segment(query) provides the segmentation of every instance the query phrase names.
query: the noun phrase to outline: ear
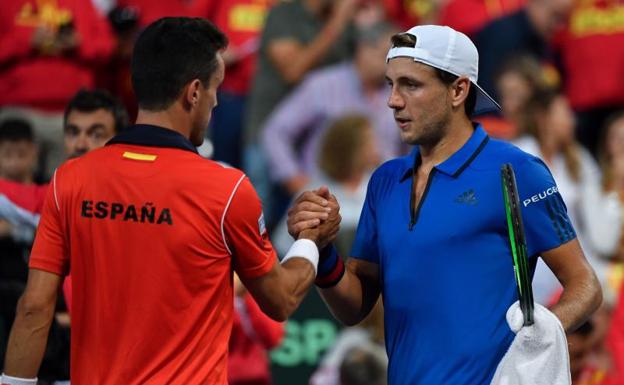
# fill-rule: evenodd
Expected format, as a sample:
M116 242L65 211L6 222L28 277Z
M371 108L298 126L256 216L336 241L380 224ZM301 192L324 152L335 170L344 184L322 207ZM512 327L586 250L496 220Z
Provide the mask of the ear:
M200 87L203 87L201 81L198 79L194 79L187 85L186 90L184 94L185 96L184 100L186 104L190 107L197 106L200 100Z
M452 104L454 108L457 108L463 104L467 98L469 93L470 87L473 86L468 78L464 76L457 78L453 84L451 88L451 94Z

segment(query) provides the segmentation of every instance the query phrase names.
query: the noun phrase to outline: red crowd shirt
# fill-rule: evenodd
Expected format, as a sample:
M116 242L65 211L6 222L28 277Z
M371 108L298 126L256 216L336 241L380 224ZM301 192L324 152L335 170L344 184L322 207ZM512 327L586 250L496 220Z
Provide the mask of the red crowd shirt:
M573 107L578 110L582 110L599 107L620 105L624 104L624 95L616 79L624 78L624 21L624 0L586 0L577 2L571 15L568 29L563 35L560 42L565 76L565 86L567 95Z
M78 0L1 0L0 5L0 69L0 106L11 105L32 107L52 111L63 111L67 103L80 88L89 88L95 85L97 69L106 63L112 54L115 44L111 30L106 19L95 10L90 1ZM79 36L79 45L75 51L59 56L47 56L34 50L32 46L32 40L37 27L45 26L55 31L70 22Z
M142 0L118 0L117 5L121 7L135 7L139 13L139 25L143 28L155 21L163 17L207 17L213 6L216 0L170 0L164 1Z
M4 195L12 202L16 205L32 213L40 214L42 210L44 200L48 186L47 184L42 185L32 184L25 184L0 178L0 194Z
M229 42L228 49L241 56L240 60L229 66L226 71L228 75L221 86L221 89L241 95L246 95L250 87L255 68L256 54L259 47L259 37L265 22L266 16L270 7L275 1L271 0L232 0L219 2L210 18L228 36Z
M270 271L277 259L264 227L260 202L250 182L241 171L201 158L188 140L176 132L155 126L138 125L112 139L108 145L65 163L56 172L49 188L30 260L30 267L62 275L71 271L73 283L72 294L71 378L73 384L190 384L227 384L227 352L232 322L233 302L232 268L243 278L259 277Z
M512 13L522 7L526 0L451 0L445 4L441 10L439 24L449 26L470 36L474 36L483 27L489 22L495 19Z
M284 325L273 320L263 313L250 294L246 293L242 298L235 298L239 305L235 310L231 337L229 343L228 374L228 384L233 385L251 384L258 385L264 384L271 385L270 362L267 351L278 346L282 339L284 332Z

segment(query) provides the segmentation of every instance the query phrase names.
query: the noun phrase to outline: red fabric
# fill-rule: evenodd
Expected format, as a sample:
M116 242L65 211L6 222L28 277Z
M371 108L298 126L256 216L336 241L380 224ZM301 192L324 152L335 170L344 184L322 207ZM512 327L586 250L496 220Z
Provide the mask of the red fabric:
M383 0L383 4L386 14L390 20L397 24L403 31L407 30L413 27L420 24L421 18L416 7L415 1L403 0Z
M470 36L473 36L490 21L514 12L524 4L525 0L451 0L445 4L441 10L439 24L449 26Z
M476 119L483 127L486 132L491 136L500 139L511 140L516 138L518 133L517 131L517 127L508 121L502 118L494 116L483 116Z
M267 13L270 7L275 1L271 0L232 0L219 2L210 17L221 30L228 36L229 42L228 49L242 55L242 59L227 67L226 76L220 88L239 95L244 95L248 93L255 70L256 58L256 53L259 47L259 36L262 30Z
M582 110L605 106L611 106L624 104L624 94L616 79L624 79L624 24L621 19L624 14L624 0L588 0L576 2L576 6L572 13L569 26L561 41L562 59L564 68L566 93L573 107L578 110Z
M173 17L177 16L194 17L207 17L211 11L211 8L218 0L168 0L164 1L144 0L118 0L117 5L121 7L126 7L130 6L136 8L139 12L139 25L144 28L151 23L163 17Z
M228 370L228 384L233 385L253 384L258 385L269 385L271 382L269 357L267 351L279 345L284 333L284 328L282 323L274 321L263 313L250 294L246 293L243 298L244 306L241 313L235 310L233 325L229 345Z
M233 309L232 266L241 277L260 277L272 269L278 259L265 232L260 230L261 204L248 179L238 170L203 159L193 152L170 148L115 144L98 149L63 164L57 171L48 191L30 259L30 267L66 276L71 265L72 282L71 299L72 332L71 345L71 383L82 384L106 383L131 385L164 383L223 385L227 383L227 354ZM146 214L154 209L150 220Z
M613 376L615 385L624 385L624 284L621 287L619 298L619 303L613 311L610 329L607 338L607 343L612 355L614 370Z
M93 8L91 1L77 0L1 0L0 5L0 105L14 105L32 107L52 111L62 111L69 100L81 87L94 87L97 67L106 63L114 49L113 35L106 19ZM30 43L36 27L45 25L54 29L71 20L80 38L78 49L70 55L62 56L43 56L33 50Z
M0 177L0 194L4 194L8 199L18 206L33 213L40 214L42 210L44 201L48 187L48 185L24 184L7 180Z

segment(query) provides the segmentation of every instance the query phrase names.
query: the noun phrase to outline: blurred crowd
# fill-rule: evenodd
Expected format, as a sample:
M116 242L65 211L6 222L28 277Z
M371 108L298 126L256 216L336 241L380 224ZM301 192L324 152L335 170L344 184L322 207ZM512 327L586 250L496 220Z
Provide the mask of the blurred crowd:
M188 16L208 18L227 34L230 43L224 54L226 74L200 155L245 170L260 195L272 241L281 255L290 246L284 215L291 200L301 191L326 184L339 199L343 221L337 245L342 255L348 255L363 204L369 175L381 162L411 151L401 143L391 109L386 106L389 93L384 74L386 54L393 34L419 24L446 24L470 36L480 50L479 83L501 103L501 113L474 117L492 137L512 141L523 150L541 157L551 170L587 256L602 282L605 300L601 310L569 338L574 385L624 385L624 299L621 282L624 276L624 93L618 85L624 74L624 0L169 0L1 0L0 5L0 363L2 359L17 300L26 283L28 257L48 181L61 162L102 146L131 122L137 110L129 77L130 59L135 39L146 25L164 16ZM383 319L381 303L364 324L342 330L310 380L313 385L384 385L387 362L383 348ZM234 305L237 313L231 339L230 383L240 385L279 383L270 373L268 351L280 344L284 326L265 317L238 280ZM71 289L67 282L57 312L40 378L44 384L68 380ZM546 306L554 301L562 287L542 261L538 261L534 281L535 299Z

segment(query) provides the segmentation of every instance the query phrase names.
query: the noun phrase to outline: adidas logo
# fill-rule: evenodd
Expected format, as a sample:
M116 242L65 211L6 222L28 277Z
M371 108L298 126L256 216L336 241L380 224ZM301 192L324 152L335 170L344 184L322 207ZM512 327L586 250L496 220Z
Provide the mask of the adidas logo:
M476 205L478 204L478 200L473 189L464 192L455 199L456 204L457 203L461 203L471 205Z

